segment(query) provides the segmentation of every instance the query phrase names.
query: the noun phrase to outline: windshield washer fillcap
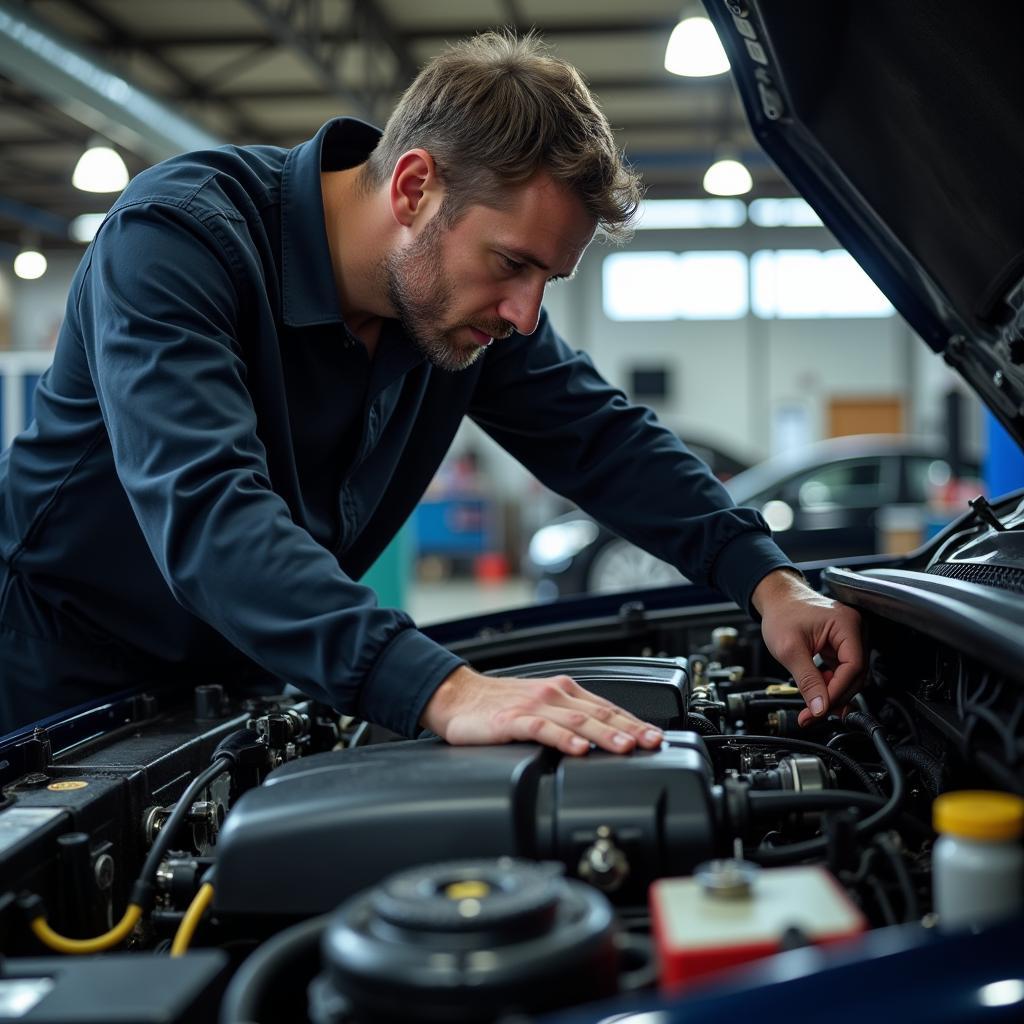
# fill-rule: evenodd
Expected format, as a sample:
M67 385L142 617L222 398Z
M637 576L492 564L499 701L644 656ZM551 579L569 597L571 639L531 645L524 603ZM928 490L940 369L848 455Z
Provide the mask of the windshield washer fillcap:
M1018 839L1024 832L1024 798L1006 793L981 790L963 790L940 795L933 804L933 825L938 832L968 839L998 841Z

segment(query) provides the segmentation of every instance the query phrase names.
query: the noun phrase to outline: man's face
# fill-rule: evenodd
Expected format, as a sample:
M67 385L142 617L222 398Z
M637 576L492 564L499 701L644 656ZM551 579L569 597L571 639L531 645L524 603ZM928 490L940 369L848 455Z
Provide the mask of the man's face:
M596 223L580 202L543 172L509 194L509 202L502 210L480 205L468 206L451 229L445 226L436 212L411 242L388 256L383 267L390 303L404 327L433 365L452 372L469 367L494 339L506 338L515 330L528 335L536 328L545 287L549 280L571 276L594 232Z

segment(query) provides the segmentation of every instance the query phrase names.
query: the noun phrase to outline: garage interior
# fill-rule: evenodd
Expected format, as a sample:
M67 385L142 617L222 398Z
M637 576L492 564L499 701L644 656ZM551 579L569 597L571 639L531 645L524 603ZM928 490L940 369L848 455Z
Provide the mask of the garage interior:
M294 146L338 114L381 123L418 68L451 41L493 27L535 32L581 70L603 106L630 161L644 176L648 201L633 238L621 248L595 241L573 280L552 285L545 303L562 336L590 355L609 380L651 408L686 441L719 449L747 465L841 435L905 434L928 439L980 466L994 427L955 375L929 353L755 144L729 74L685 78L664 69L666 45L677 21L702 12L677 0L642 0L638 3L518 0L456 0L439 6L399 0L182 0L172 5L124 0L5 0L0 5L0 344L3 378L3 444L30 421L32 384L48 363L71 280L91 231L118 193L85 193L71 181L82 152L99 143L117 150L130 176L175 152L225 143ZM404 605L425 622L544 597L526 563L531 536L566 507L470 423L466 424L418 513L370 577L386 602ZM722 157L742 161L752 178L748 192L730 198L709 195L702 183L707 169ZM12 265L23 250L42 252L46 272L29 281L17 276ZM911 541L942 511L938 485L933 509L911 520Z

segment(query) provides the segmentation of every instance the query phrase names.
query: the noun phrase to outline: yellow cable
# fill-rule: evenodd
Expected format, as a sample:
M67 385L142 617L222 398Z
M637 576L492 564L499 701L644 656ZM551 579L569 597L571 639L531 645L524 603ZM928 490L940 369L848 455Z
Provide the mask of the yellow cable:
M33 919L31 925L32 930L42 943L54 951L67 954L89 954L101 952L112 948L126 939L142 916L142 908L136 904L129 904L120 922L105 934L89 939L68 938L59 934L50 927L42 915Z
M183 956L186 952L196 931L201 918L213 899L214 889L210 883L204 883L189 906L179 926L171 947L170 956L175 957Z

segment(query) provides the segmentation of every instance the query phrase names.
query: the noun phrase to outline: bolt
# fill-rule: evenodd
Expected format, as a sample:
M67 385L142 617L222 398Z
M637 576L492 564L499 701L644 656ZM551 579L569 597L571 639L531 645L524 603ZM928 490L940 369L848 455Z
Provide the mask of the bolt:
M108 891L112 886L115 873L115 863L113 858L110 854L104 853L97 857L94 863L94 875L97 887L102 891Z

